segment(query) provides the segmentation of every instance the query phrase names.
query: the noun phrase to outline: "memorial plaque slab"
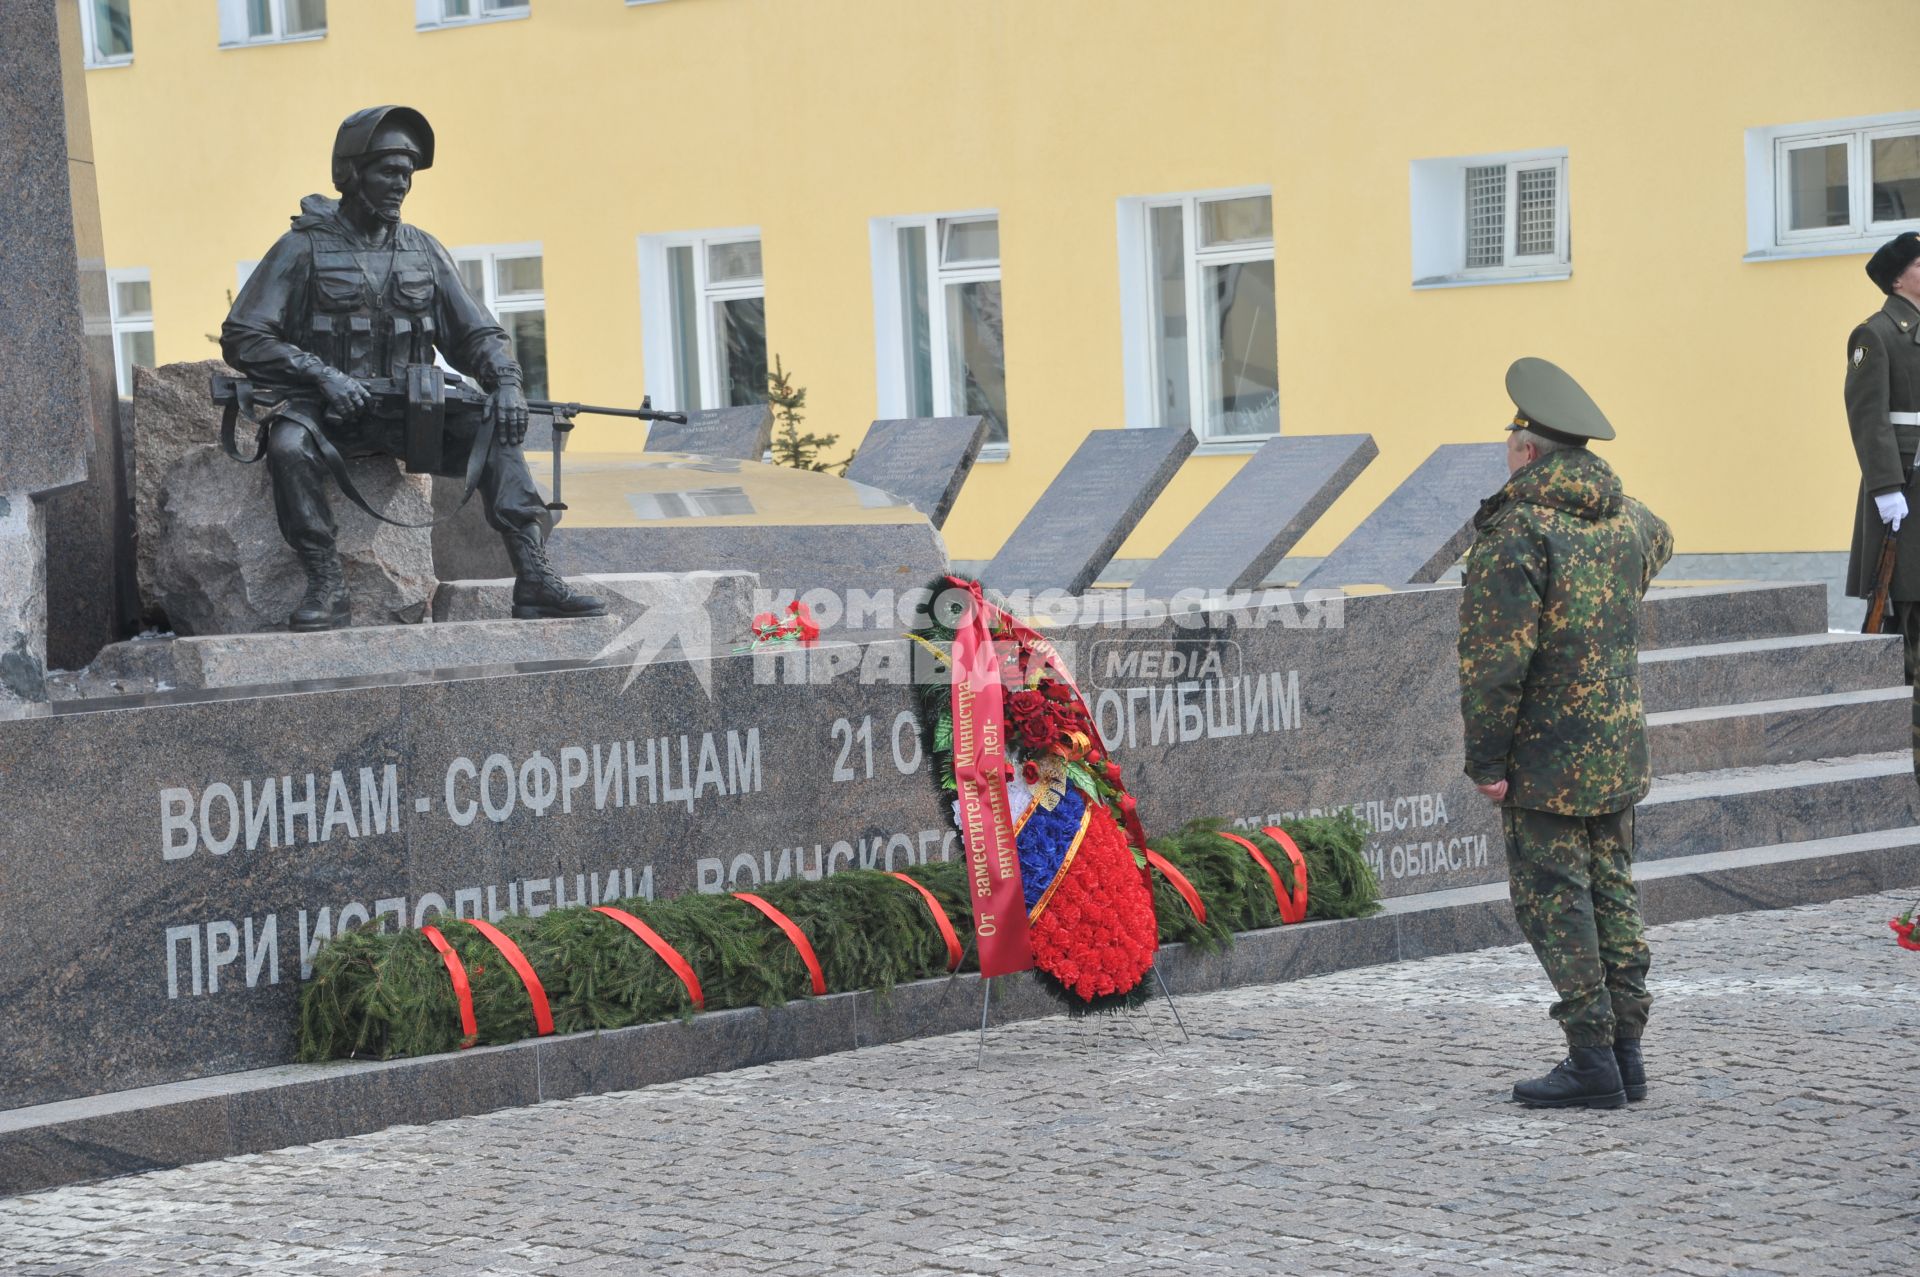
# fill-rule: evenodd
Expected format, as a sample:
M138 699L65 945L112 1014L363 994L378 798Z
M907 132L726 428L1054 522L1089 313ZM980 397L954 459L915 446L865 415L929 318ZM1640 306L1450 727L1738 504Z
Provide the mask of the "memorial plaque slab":
M1452 566L1472 541L1471 521L1481 502L1506 483L1505 445L1500 442L1441 445L1300 584L1309 588L1360 584L1399 585L1432 583Z
M1285 555L1379 453L1370 435L1276 437L1261 446L1214 498L1130 586L1152 598L1169 598L1181 590L1241 590L1257 588Z
M983 581L997 590L1062 590L1077 594L1088 590L1196 444L1192 431L1179 428L1146 429L1097 430L1090 433L980 575Z
M756 461L761 460L770 447L773 424L772 410L767 404L734 408L689 411L687 424L658 421L649 424L643 450L647 452L691 453L709 456Z
M905 498L937 528L942 527L987 437L988 427L984 417L965 417L876 420L871 425L845 477Z

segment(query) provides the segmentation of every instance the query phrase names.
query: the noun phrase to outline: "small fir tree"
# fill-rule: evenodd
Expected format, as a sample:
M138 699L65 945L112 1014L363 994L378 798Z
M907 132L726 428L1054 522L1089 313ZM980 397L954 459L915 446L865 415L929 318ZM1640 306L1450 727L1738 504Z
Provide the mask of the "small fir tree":
M768 373L768 397L775 410L776 428L771 444L771 453L775 463L803 470L823 472L829 469L829 463L819 458L819 453L837 442L838 434L818 435L801 431L807 392L805 387L796 387L776 353L773 369ZM847 464L844 460L837 467L843 474Z

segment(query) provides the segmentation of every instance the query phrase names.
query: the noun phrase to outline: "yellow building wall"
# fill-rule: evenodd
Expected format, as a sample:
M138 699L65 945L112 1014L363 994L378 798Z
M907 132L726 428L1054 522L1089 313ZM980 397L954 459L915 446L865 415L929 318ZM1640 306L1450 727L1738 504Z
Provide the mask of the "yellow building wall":
M945 531L955 558L988 558L1089 430L1124 424L1117 199L1264 183L1273 188L1282 431L1294 434L1372 432L1382 454L1296 551L1324 554L1438 443L1496 439L1511 412L1500 379L1511 358L1530 353L1560 361L1592 392L1621 433L1605 450L1633 490L1671 521L1683 552L1826 550L1845 546L1857 476L1839 403L1847 330L1879 304L1858 255L1746 263L1745 129L1920 108L1907 64L1872 52L1911 28L1912 0L671 0L533 0L529 19L416 33L411 0L333 0L321 41L220 49L214 0L132 0L134 63L88 73L109 266L151 269L160 361L209 358L238 261L260 257L308 191L330 192L327 159L337 121L356 108L390 100L420 107L437 128L437 165L419 177L406 216L451 246L537 241L543 244L552 393L593 402L634 402L643 388L637 235L757 224L763 239L770 348L809 390L808 427L856 443L877 411L869 218L979 208L999 210L1012 460L977 467ZM1409 162L1538 147L1568 147L1573 277L1560 281L1418 291L1411 286ZM1120 554L1155 555L1245 459L1192 457ZM576 435L577 448L619 448L626 428L595 423Z

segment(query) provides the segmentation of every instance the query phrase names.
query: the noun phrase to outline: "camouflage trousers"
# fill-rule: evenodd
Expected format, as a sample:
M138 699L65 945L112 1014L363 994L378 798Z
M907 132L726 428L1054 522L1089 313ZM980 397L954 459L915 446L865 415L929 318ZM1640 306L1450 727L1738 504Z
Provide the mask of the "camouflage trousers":
M1651 1000L1645 982L1650 963L1632 871L1633 809L1587 818L1509 807L1502 811L1511 897L1517 920L1559 996L1550 1013L1560 1023L1571 1047L1609 1045L1617 1038L1640 1038L1647 1022Z

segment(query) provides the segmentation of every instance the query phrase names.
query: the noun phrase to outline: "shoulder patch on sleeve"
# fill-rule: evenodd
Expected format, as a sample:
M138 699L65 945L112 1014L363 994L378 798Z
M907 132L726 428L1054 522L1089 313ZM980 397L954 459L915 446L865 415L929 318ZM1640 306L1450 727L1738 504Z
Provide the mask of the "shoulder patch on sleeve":
M1856 345L1851 352L1850 361L1851 365L1857 367L1864 361L1867 352L1864 345Z

